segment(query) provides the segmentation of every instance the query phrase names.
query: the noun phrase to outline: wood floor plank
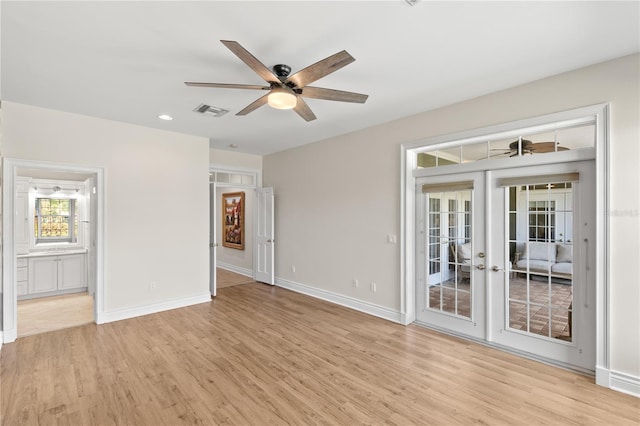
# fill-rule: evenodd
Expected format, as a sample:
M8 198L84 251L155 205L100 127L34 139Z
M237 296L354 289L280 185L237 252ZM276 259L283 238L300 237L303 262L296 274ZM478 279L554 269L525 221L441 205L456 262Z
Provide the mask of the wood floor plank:
M640 399L596 386L590 378L415 326L403 326L276 287L251 283L219 289L217 298L208 303L102 325L91 324L22 338L3 347L0 357L0 423L4 425L234 425L329 425L386 424L403 426L417 424L451 425L460 424L523 425L535 424L570 425L637 425L640 421Z

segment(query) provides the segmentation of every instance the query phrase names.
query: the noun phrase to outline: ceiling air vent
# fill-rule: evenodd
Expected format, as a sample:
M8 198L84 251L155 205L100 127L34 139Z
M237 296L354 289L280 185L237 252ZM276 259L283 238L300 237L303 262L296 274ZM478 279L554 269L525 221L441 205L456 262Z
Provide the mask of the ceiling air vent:
M199 106L194 109L194 112L215 117L220 117L230 111L221 108L212 106L205 104L200 104Z

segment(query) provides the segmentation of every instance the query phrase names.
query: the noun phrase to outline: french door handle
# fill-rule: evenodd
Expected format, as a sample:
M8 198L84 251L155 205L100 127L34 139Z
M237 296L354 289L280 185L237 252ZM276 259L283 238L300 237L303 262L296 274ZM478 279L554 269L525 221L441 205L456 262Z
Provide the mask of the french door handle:
M479 264L475 267L479 270L483 270L485 269L485 265L483 264Z
M267 243L274 243L275 241L275 239L267 239Z
M500 267L494 265L491 269L495 272L504 271L504 269L498 268Z

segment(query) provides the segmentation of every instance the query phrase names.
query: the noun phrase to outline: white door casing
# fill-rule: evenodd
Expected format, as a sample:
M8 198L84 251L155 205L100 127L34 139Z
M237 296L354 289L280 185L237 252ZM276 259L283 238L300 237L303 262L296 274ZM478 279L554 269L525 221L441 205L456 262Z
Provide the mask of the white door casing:
M217 266L217 230L216 226L217 222L217 211L216 188L216 184L212 182L209 184L210 210L210 240L209 244L210 264L210 289L211 295L215 297L217 293L217 272L216 274Z
M274 193L272 187L256 188L257 200L257 210L255 240L255 280L266 284L275 285L274 256L274 246L275 242L274 233Z

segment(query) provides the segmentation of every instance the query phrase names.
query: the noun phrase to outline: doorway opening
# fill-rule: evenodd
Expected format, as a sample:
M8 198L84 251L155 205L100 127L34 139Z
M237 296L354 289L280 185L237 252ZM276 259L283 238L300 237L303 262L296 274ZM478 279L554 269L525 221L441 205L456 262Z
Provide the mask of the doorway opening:
M103 305L102 266L103 217L102 200L103 170L99 169L24 160L4 159L3 178L3 246L3 340L7 343L24 336L95 322L99 323Z
M217 167L210 169L210 291L212 296L216 297L218 286L218 276L222 274L226 284L240 281L244 278L254 280L254 234L255 222L254 218L256 206L255 197L255 191L259 184L260 172L252 170L237 170ZM226 213L223 199L229 199L229 202L235 202L235 206L229 206L233 211L228 224L224 222ZM228 237L228 244L224 244L225 236L225 227L235 235ZM225 194L242 194L236 197L225 197Z

